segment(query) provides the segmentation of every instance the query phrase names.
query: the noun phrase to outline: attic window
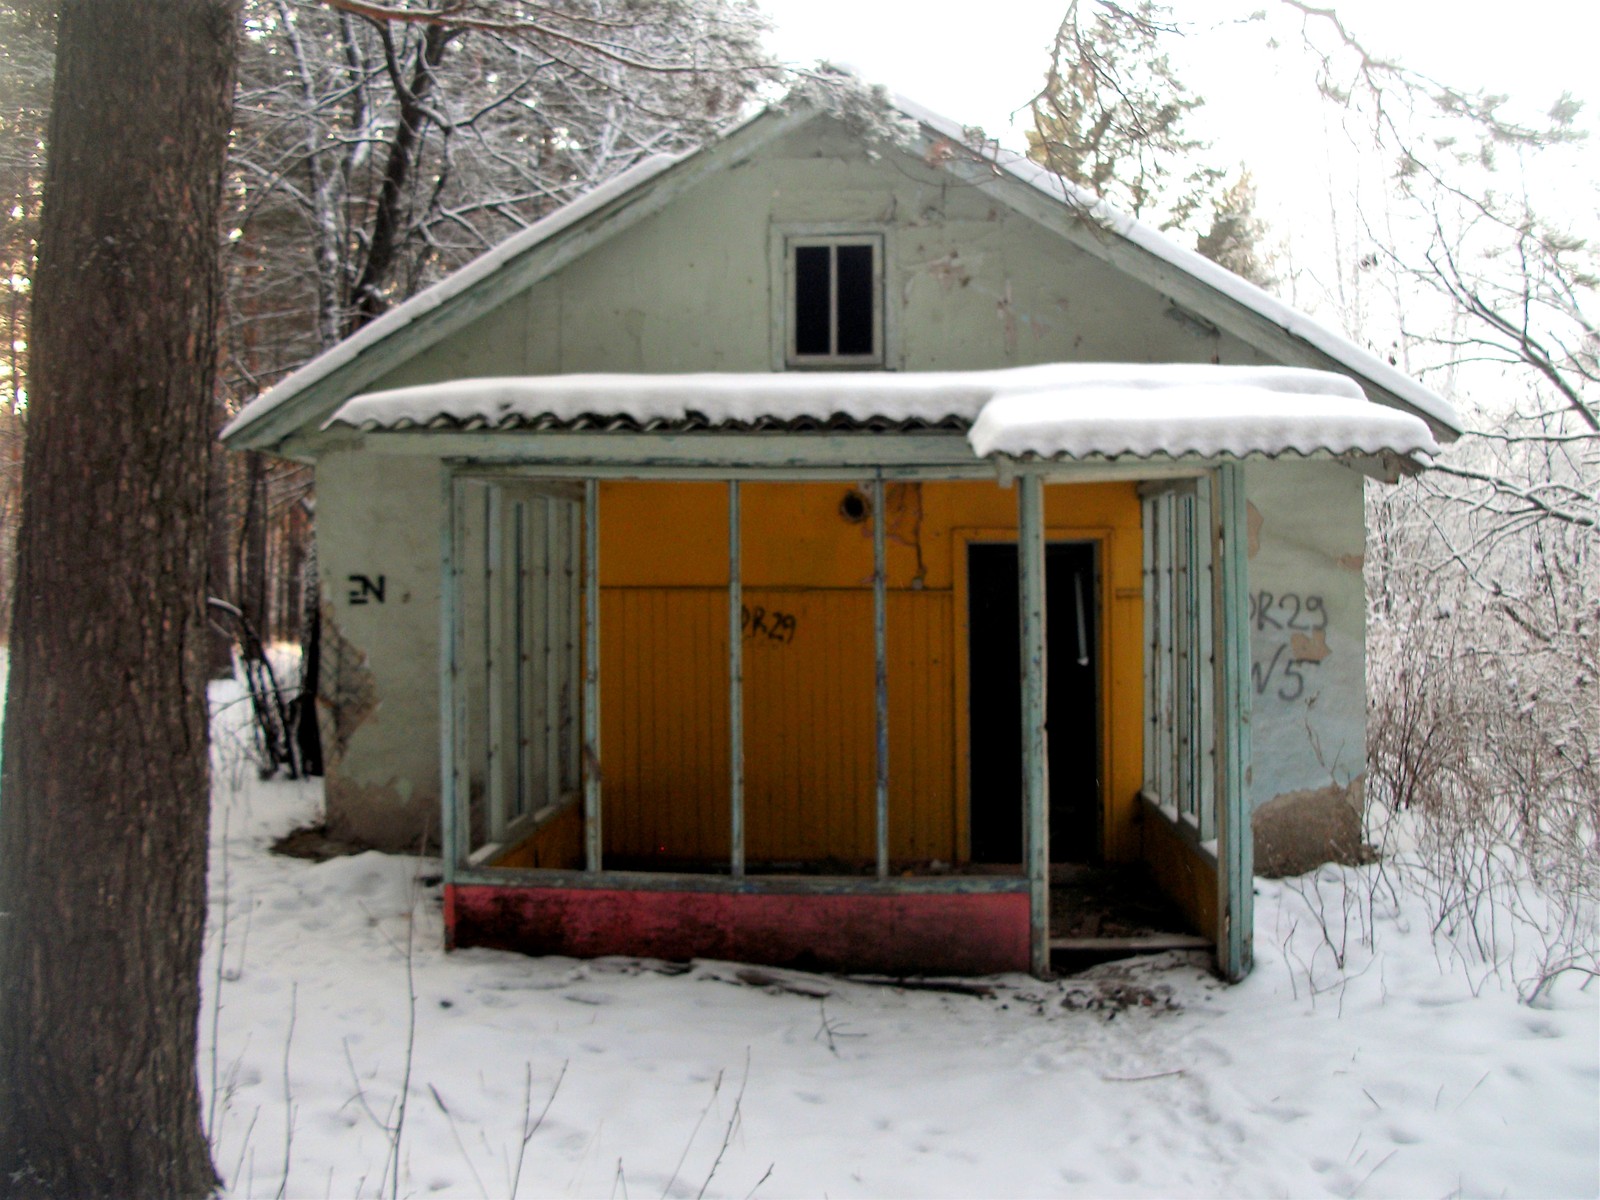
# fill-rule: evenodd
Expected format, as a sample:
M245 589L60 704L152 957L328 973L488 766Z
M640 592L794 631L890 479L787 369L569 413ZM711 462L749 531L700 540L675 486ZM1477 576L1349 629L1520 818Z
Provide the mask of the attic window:
M878 366L883 364L882 235L792 237L787 240L787 366Z

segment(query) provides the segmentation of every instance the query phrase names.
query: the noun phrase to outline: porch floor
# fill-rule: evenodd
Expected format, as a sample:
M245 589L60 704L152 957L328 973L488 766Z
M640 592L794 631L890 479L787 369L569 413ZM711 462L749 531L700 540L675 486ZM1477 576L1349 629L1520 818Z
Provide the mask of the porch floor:
M1050 925L1052 967L1062 974L1117 957L1170 950L1211 950L1212 940L1196 933L1180 911L1160 890L1142 863L1112 865L1094 864L1056 864L1052 866Z

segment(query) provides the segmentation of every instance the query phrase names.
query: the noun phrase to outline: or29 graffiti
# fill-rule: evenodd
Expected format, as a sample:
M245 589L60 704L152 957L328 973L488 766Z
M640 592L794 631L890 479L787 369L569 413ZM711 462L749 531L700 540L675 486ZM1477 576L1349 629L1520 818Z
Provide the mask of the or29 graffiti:
M1328 617L1323 597L1319 595L1304 596L1293 592L1278 594L1264 590L1252 594L1249 599L1249 613L1255 631L1276 630L1291 630L1309 633L1325 629L1328 623Z
M741 612L741 625L745 638L761 638L782 644L793 643L797 630L797 620L793 614L766 609L760 606L743 606Z
M1292 702L1304 695L1307 687L1307 673L1318 668L1328 654L1325 633L1329 619L1324 597L1293 592L1275 593L1263 590L1250 595L1249 608L1252 631L1257 635L1251 670L1252 681L1256 695L1264 695L1270 690L1279 701ZM1263 657L1268 647L1263 642L1270 642L1271 655Z

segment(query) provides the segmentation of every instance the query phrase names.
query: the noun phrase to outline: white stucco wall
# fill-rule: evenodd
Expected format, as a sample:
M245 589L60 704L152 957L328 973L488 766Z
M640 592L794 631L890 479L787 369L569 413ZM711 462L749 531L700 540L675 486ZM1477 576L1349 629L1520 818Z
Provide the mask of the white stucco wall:
M442 469L436 458L374 456L353 448L328 452L317 461L317 534L324 614L323 694L369 695L375 702L366 713L359 701L348 715L354 723L342 756L335 747L328 779L329 818L335 830L389 845L413 847L425 830L437 834L439 793L438 698L438 650ZM381 601L372 589L381 585ZM344 678L328 678L330 669Z
M812 125L720 175L375 382L372 389L476 376L591 371L762 371L770 369L784 280L773 278L773 238L784 229L815 222L850 223L885 236L890 368L909 371L975 369L1053 361L1264 363L1267 359L1237 339L1173 318L1166 298L918 159L897 155L871 159L841 134ZM355 727L330 777L330 817L348 814L355 835L402 845L438 816L438 611L441 469L422 437L415 456L362 452L359 437L330 434L317 467L319 553L331 631L344 640L379 702ZM1361 480L1337 466L1274 463L1249 467L1246 488L1262 522L1260 546L1250 560L1252 590L1273 597L1254 635L1258 672L1254 797L1259 801L1359 773L1362 759ZM1299 624L1315 624L1305 604L1314 597L1325 607L1328 654L1314 663L1277 647L1291 636L1285 597L1300 598ZM384 582L384 601L357 603L356 574ZM1319 762L1306 731L1308 720L1327 764Z
M1283 460L1246 465L1245 474L1251 538L1249 557L1253 713L1251 798L1262 831L1262 815L1283 814L1276 837L1304 834L1318 844L1305 847L1305 863L1319 861L1320 848L1332 839L1341 854L1349 852L1348 840L1359 837L1358 823L1344 810L1354 811L1365 766L1365 632L1363 476L1337 463ZM1258 849L1269 861L1273 854L1258 839Z

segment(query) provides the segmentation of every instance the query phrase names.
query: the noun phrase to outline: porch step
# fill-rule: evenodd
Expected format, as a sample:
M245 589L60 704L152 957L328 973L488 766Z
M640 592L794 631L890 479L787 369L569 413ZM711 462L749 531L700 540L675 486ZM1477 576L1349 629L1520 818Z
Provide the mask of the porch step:
M1121 937L1075 937L1051 938L1049 944L1052 952L1085 953L1153 953L1172 950L1211 950L1214 945L1213 940L1197 935L1174 933L1157 933L1153 934Z

